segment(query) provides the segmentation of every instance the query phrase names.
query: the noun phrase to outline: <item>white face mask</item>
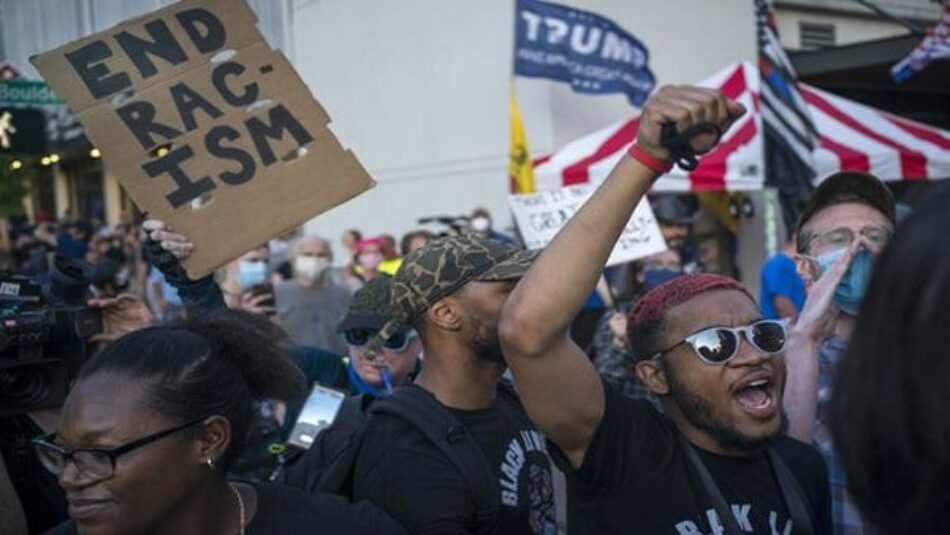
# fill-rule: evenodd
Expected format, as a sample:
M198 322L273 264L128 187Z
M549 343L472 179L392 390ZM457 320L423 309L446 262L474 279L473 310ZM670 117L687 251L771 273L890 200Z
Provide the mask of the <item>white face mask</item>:
M491 227L491 222L488 218L482 217L474 217L470 222L470 226L472 231L482 233L489 231Z
M330 267L330 259L322 257L299 256L295 259L294 266L294 273L304 279L315 280L321 277Z

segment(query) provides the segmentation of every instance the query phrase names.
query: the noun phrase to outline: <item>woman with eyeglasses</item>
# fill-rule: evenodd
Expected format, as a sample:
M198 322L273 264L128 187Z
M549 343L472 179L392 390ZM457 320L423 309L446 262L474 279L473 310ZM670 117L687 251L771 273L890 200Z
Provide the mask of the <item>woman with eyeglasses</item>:
M49 532L55 534L135 534L204 535L312 533L317 534L404 534L403 529L369 503L350 504L338 496L310 495L280 485L244 483L228 479L228 467L240 452L253 425L256 403L267 398L291 402L305 395L303 379L295 365L267 335L273 327L265 318L227 310L178 323L149 328L124 336L84 364L64 406L59 430L34 442L45 468L56 474L68 500L71 520Z

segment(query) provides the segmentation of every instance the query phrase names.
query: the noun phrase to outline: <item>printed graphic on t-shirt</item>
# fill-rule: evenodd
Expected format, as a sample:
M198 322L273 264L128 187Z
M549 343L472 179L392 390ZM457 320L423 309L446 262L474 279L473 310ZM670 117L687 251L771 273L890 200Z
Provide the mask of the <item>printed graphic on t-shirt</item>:
M771 535L791 535L793 531L793 522L784 514L746 503L747 504L730 504L730 509L739 529L744 532ZM705 511L705 517L700 520L683 520L675 525L676 535L722 535L726 533L725 527L716 509L710 508Z
M520 504L525 504L529 513L529 522L532 535L546 535L555 532L556 522L554 493L551 472L551 464L544 437L536 430L522 430L510 441L500 467L500 475L501 502L505 507L518 508Z

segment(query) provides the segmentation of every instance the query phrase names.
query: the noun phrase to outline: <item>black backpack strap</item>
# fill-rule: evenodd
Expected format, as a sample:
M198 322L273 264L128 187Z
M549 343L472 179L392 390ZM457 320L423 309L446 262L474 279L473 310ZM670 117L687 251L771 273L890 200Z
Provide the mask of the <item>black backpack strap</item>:
M432 394L414 384L396 390L393 395L374 404L370 412L398 417L420 431L457 469L471 492L475 505L478 524L489 527L484 532L491 532L500 517L500 504L498 496L498 484L495 478L495 472L489 464L481 447L449 410L444 407Z
M810 513L811 509L804 497L804 492L785 463L773 448L768 448L768 454L774 474L777 480L787 508L797 532L803 535L813 535L814 529L811 521L812 517Z
M317 437L324 457L324 468L320 471L314 471L308 475L307 488L311 493L327 493L351 495L352 485L352 476L355 462L368 420L368 408L375 398L366 394L346 397L335 418L334 423Z
M673 430L677 437L684 452L698 474L705 489L706 493L718 515L727 535L742 535L743 531L739 527L724 497L709 472L693 447L681 432Z
M305 450L300 450L294 447L288 448L293 452L285 457L283 470L279 480L282 484L304 490L310 493L326 492L335 494L344 493L352 474L352 466L368 419L367 408L372 401L371 397L364 395L347 396L342 403L333 423L317 435L311 447Z

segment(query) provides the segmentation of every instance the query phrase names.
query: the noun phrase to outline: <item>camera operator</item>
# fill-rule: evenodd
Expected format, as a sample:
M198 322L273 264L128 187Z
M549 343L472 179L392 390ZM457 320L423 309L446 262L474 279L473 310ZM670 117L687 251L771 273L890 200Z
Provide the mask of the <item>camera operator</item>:
M67 503L53 476L43 469L33 450L31 440L54 429L61 413L57 403L61 403L72 377L97 344L108 343L125 334L147 326L152 322L152 316L140 298L126 293L115 298L84 300L88 292L89 270L68 271L78 265L59 262L57 266L68 275L81 274L70 289L78 293L78 309L87 309L82 317L101 317L101 328L84 339L69 339L65 342L54 334L51 343L30 350L41 352L42 362L20 364L18 353L24 350L5 331L4 342L7 346L0 355L0 394L0 458L5 466L0 465L0 504L12 504L12 515L5 510L0 511L0 534L40 533L67 519ZM6 493L14 493L19 501L7 500ZM65 309L56 309L54 304L52 313L54 317ZM55 324L50 328L62 331L64 326ZM16 320L22 315L14 314L6 317ZM53 268L54 285L58 268Z

